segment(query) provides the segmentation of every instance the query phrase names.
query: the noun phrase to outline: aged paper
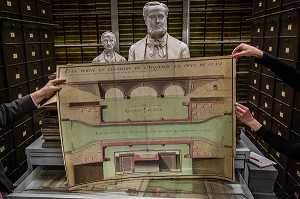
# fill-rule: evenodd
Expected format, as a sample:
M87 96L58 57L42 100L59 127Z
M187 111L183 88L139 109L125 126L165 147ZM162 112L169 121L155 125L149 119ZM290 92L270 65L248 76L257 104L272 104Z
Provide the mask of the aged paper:
M202 178L215 178L229 180L234 180L235 128L235 117L233 109L233 103L235 99L235 62L230 56L198 58L175 60L143 61L137 62L121 62L97 64L58 65L57 71L58 77L67 79L58 95L58 106L60 125L60 129L65 165L69 188L74 189L88 185L95 185L103 183L116 183L122 181L137 179Z

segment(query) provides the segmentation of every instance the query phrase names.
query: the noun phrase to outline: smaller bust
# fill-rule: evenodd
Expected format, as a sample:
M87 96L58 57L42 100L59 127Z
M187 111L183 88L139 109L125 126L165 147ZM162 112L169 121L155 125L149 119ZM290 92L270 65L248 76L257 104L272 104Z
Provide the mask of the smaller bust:
M116 42L116 38L114 34L108 30L101 35L101 43L104 47L104 50L100 55L93 59L92 63L109 62L119 62L126 61L126 59L125 58L114 51L114 47Z

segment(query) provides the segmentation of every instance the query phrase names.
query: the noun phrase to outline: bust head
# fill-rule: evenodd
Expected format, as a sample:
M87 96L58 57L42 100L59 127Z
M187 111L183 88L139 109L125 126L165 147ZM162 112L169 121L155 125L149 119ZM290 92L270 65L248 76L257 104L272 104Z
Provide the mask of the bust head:
M157 39L163 37L167 31L167 26L168 8L165 4L155 1L151 2L146 3L143 9L143 14L145 23L147 27L147 31L150 36L155 39Z
M113 49L115 45L116 41L116 37L115 36L112 32L108 31L104 32L101 36L101 42L105 49L105 51L113 51Z

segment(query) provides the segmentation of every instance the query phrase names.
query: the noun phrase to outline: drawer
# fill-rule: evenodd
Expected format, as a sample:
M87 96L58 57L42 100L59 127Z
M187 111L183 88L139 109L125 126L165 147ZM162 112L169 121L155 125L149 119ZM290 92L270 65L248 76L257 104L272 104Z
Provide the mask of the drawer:
M273 98L268 95L264 94L265 93L260 93L260 100L259 107L264 111L270 115L272 114L273 106Z
M282 59L279 58L280 61L285 63L286 64L291 66L295 68L296 70L297 66L297 62L295 61L293 61Z
M30 81L29 83L30 93L34 92L38 90L44 86L45 85L44 83L44 79L42 76L42 78Z
M274 149L271 146L269 151L271 155L282 168L286 169L287 167L287 160L288 158L284 155L278 152Z
M34 134L35 140L41 137L42 136L42 132L41 131L37 131L39 132L36 132L35 136Z
M42 61L38 61L34 62L29 62L28 61L27 66L29 81L40 77L43 75L43 68Z
M33 135L33 127L32 118L30 118L30 119L19 125L13 129L14 133L14 138L16 146L16 147L20 145L24 142L30 137Z
M24 83L20 85L14 86L10 88L9 89L9 93L10 99L11 101L17 99L18 99L25 96L25 95L29 94L29 87L27 82L25 83Z
M300 92L296 91L295 94L294 107L299 110L300 110Z
M20 165L21 164L27 159L26 157L25 150L34 140L34 136L30 138L23 143L16 149L17 155L17 161Z
M40 42L40 38L39 27L37 24L24 23L23 28L24 26L24 36L25 42L29 43L34 42L34 43L39 42Z
M259 91L256 89L252 87L247 87L249 88L248 91L248 101L249 101L258 107L259 105Z
M291 118L292 108L276 100L274 100L273 103L273 115L275 119L276 119L284 125L290 128L291 122Z
M270 129L271 129L272 124L272 120L270 115L265 112L261 109L259 109L259 116L258 121L263 125Z
M252 29L251 31L252 37L258 37L262 38L263 37L264 29L264 19L256 19L258 20L254 20L252 23Z
M266 9L272 9L280 6L281 4L281 0L269 0L271 1L267 1L266 4Z
M284 187L285 181L285 173L286 175L285 169L278 164L275 164L274 166L276 169L278 173L276 181L278 182L281 187ZM276 162L276 158L275 160L273 157L269 159L273 160L272 161Z
M257 139L256 138L256 134L255 133L250 127L246 126L246 132L245 133L251 142L255 145L256 145Z
M290 130L284 125L275 119L273 117L272 122L272 132L286 139L286 140L290 140L289 139Z
M16 127L24 123L30 119L32 118L32 113L29 113L25 115L20 118L13 123L13 127Z
M261 64L259 64L254 62L254 59L250 59L250 63L248 64L250 64L249 69L255 72L260 73L261 73L261 68L262 68Z
M287 174L286 177L286 183L285 190L290 197L294 199L299 199L300 195L300 186L299 182L296 181L291 175Z
M276 58L277 53L277 49L278 39L276 38L265 38L264 41L263 50L269 54L275 56Z
M261 38L251 38L251 45L259 49L262 49L263 47L263 39Z
M17 167L12 173L8 174L8 177L11 182L16 182L21 176L19 172L19 170Z
M30 19L34 21L37 16L37 9L36 0L21 0L21 8L23 16L24 16L34 17Z
M267 156L269 155L267 150L257 141L255 145L259 150L265 157L269 157Z
M20 84L25 82L28 81L27 73L27 69L26 64L20 64L16 65L9 66L5 69L7 69L7 74L8 86L13 86L17 84Z
M2 30L3 43L23 43L24 41L23 42L22 24L21 22L13 21L3 21L3 32Z
M253 3L253 13L255 13L264 11L264 10L266 6L266 1L262 0L254 0Z
M267 37L277 37L278 35L279 30L280 18L279 14L277 15L275 15L266 17L265 30L264 36ZM271 2L273 1L269 1L267 2ZM276 50L275 48L274 50Z
M46 2L47 3L51 3L51 0L40 0Z
M5 90L0 90L0 102L2 103L6 103L10 102L8 93L8 89L3 89Z
M0 44L0 67L3 66L4 66L4 61L3 52L3 48L1 42ZM0 39L1 37L1 31L0 33Z
M251 71L249 71L249 85L257 89L261 88L260 87L260 81L261 75L258 73Z
M0 142L0 157L1 159L11 152L13 151L14 147L13 135L12 131L9 131L9 132L2 136L1 135Z
M298 27L300 22L299 21L299 13L297 12L285 12L287 13L283 13L281 17L281 18L280 22L281 20L280 36L298 36Z
M43 43L41 44L42 46L42 57L43 59L47 59L54 58L55 55L54 50L54 43Z
M35 133L39 131L40 131L41 127L42 129L43 124L43 120L45 117L47 113L46 111L43 111L38 114L34 116L33 117L34 131Z
M300 110L293 109L293 123L292 128L296 133L300 134L300 121L299 123L300 119Z
M282 5L288 5L294 3L299 1L297 0L282 0Z
M41 48L40 43L31 43L29 44L25 44L26 50L26 55L27 61L34 61L41 60L42 56L41 55Z
M261 73L265 75L270 77L275 78L275 73L271 71L271 70L266 67L262 66L261 69Z
M53 31L54 31L52 26L42 25L40 25L40 34L41 42L51 43L55 42L54 41Z
M0 7L1 9L0 10L6 12L15 14L19 14L20 13L19 4L19 0L2 0L1 2L0 0L1 5L0 3Z
M263 149L265 152L264 154L267 158L269 149L269 144L264 141L260 139L259 140L258 138L257 143L259 143L259 144Z
M286 196L284 196L284 188L276 181L275 180L274 188L274 192L276 196L276 198L279 198L277 199L281 198L288 199L288 197Z
M6 72L5 67L1 66L0 66L0 90L3 90L1 89L7 88Z
M0 136L4 135L5 134L10 131L11 131L10 127L6 127L8 128L0 128Z
M52 20L51 7L50 3L48 3L41 1L37 1L37 10L39 19L50 20Z
M247 105L253 117L258 120L259 114L258 115L259 110L257 106L256 106L250 102L248 102Z
M21 163L19 167L19 171L21 175L25 173L27 171L28 167L28 164L26 159L25 161Z
M275 82L275 98L280 101L287 104L287 105L291 106L293 103L294 94L294 90L293 88L289 86L285 83L280 80L276 79Z
M5 65L11 65L15 64L24 63L26 61L25 57L24 44L3 44L4 52L5 61Z
M278 56L280 58L288 59L294 61L295 61L297 57L298 48L297 43L297 38L279 38Z
M4 170L6 175L9 175L10 174L17 169L18 165L17 163L15 151L12 152L8 154L8 155L1 159L1 163L3 164Z
M43 67L44 75L48 75L53 73L57 71L56 70L55 59L46 59L48 60L43 60Z
M274 89L274 85L275 79L271 77L263 75L261 75L261 85L260 90L267 94L271 96L273 96Z
M288 173L298 182L300 182L300 161L294 160L290 158L289 160L288 158Z

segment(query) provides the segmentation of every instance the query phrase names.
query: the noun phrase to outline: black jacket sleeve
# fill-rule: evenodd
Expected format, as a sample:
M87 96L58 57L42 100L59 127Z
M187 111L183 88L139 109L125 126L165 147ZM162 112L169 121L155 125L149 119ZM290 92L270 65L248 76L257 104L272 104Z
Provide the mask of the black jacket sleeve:
M261 139L266 142L273 148L279 152L285 155L290 158L297 160L300 160L300 143L293 143L288 141L280 136L273 133L267 128L263 126L256 132L256 133L260 139Z
M255 62L259 63L263 65L273 71L278 77L282 79L285 83L294 88L298 91L300 91L300 72L298 71L293 67L281 61L265 52L263 52L263 55L262 59L255 58Z
M36 108L34 103L31 98L30 95L27 95L22 98L15 100L10 103L5 103L0 106L0 128L4 128L9 126L10 125L15 121L28 113L32 111Z
M36 108L34 103L31 98L30 95L27 95L22 98L15 100L10 103L5 103L0 106L0 128L3 128L8 126L12 124L12 123L26 114L32 111ZM5 174L5 172L2 164L0 162L0 192L9 192L13 189L13 185L11 181L9 180Z

